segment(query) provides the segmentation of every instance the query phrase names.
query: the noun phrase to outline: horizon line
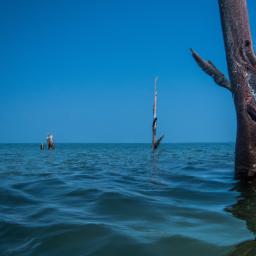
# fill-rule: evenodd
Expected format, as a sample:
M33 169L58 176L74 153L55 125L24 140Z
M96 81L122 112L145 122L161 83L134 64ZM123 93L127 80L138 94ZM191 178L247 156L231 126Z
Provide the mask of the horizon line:
M147 142L55 142L55 144L149 144L149 145L153 143ZM213 142L207 141L203 142L197 141L199 142L164 142L160 144L234 144L235 142L236 141L231 141ZM0 144L43 144L41 143L43 142L0 142ZM44 144L47 144L45 143L47 142L43 143Z

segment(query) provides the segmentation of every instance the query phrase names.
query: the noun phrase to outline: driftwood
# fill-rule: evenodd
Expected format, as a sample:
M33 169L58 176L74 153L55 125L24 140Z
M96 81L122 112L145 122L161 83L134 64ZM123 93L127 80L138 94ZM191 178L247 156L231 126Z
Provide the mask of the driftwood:
M224 76L222 72L218 70L212 62L203 60L193 49L192 51L192 55L202 70L212 77L216 83L232 92L237 116L237 135L236 142L235 163L236 177L242 179L250 179L256 176L256 57L253 48L246 0L219 0L219 4L226 55L230 81Z
M154 152L157 149L161 142L164 137L164 135L160 136L161 137L157 139L157 121L157 87L158 77L156 77L154 83L154 99L153 112L153 116L152 133L152 148Z

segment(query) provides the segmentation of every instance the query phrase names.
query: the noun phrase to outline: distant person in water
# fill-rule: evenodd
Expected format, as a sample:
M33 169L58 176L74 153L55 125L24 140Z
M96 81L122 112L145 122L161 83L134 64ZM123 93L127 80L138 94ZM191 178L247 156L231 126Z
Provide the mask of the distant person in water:
M41 142L40 149L43 150L45 149L45 145L42 143Z
M53 150L54 148L54 142L53 135L52 134L48 134L47 138L45 139L47 139L48 149L49 150Z

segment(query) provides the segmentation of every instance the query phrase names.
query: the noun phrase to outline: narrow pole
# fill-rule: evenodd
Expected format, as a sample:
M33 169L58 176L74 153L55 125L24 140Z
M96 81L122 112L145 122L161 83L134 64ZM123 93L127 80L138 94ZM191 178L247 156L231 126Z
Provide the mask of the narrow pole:
M157 140L156 138L157 122L157 87L158 77L155 77L154 84L154 99L153 112L153 116L152 133L152 147L153 151L157 148L156 145Z
M153 116L152 133L152 148L153 152L157 149L160 144L161 140L163 139L164 135L160 136L161 137L157 139L157 134L156 136L157 130L157 87L158 77L156 77L154 81L154 99L153 112Z

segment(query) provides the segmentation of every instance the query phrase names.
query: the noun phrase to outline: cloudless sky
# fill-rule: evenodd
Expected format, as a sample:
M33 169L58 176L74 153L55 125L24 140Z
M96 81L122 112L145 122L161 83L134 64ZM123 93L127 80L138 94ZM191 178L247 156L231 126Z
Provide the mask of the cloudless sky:
M151 142L151 132L154 76L159 75L158 98L158 132L166 135L165 142L231 142L235 140L236 120L232 97L229 92L217 85L197 67L190 55L189 48L193 47L204 57L213 61L227 75L225 55L217 0L182 0L176 1L156 0L17 0L0 0L0 138L0 142L43 142L48 132L53 132L57 142ZM256 27L256 1L248 0L250 16L254 38Z

